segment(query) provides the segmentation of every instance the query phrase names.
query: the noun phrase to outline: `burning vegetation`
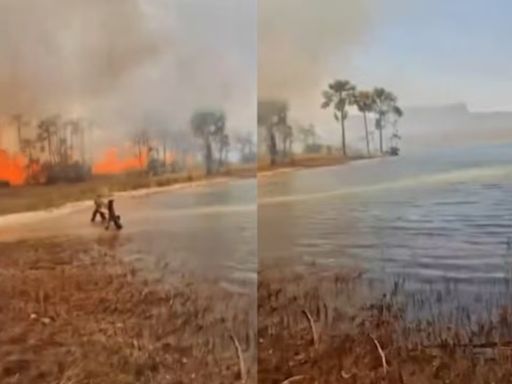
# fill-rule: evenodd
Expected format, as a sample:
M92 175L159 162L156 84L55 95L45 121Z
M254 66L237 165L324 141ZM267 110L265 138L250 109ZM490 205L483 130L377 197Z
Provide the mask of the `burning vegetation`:
M201 111L193 115L190 122L190 130L174 131L165 127L137 129L123 145L113 146L94 156L94 144L91 137L95 127L88 119L64 118L59 115L49 116L38 121L30 120L20 115L13 116L9 125L16 133L17 150L11 152L0 148L0 180L3 185L44 184L52 184L62 182L83 182L95 175L110 175L131 172L140 172L152 176L185 171L197 166L196 158L202 156L206 175L222 172L231 163L230 152L234 150L238 153L238 161L244 163L252 162L256 159L254 142L251 134L237 133L232 147L230 136L227 131L226 118L223 112Z

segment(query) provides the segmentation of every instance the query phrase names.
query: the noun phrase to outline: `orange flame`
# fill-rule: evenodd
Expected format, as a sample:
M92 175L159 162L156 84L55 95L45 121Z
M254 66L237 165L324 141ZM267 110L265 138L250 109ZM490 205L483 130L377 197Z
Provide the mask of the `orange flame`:
M93 169L93 174L101 175L110 174L115 174L142 169L147 162L147 157L144 153L140 158L134 155L127 157L120 156L118 148L109 148L102 156L100 161L94 164Z
M21 155L17 154L11 155L7 151L0 149L0 180L6 181L13 185L21 185L25 183L26 177L26 171L25 167L27 162L25 158Z

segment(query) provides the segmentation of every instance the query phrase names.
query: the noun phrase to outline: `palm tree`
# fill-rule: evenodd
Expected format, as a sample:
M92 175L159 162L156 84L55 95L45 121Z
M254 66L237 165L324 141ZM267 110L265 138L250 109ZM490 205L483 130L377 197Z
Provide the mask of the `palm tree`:
M311 125L305 126L300 125L296 128L297 134L297 135L302 143L303 145L303 153L306 153L310 148L316 144L317 136L316 131L314 125L310 124Z
M270 165L276 165L278 156L279 153L277 141L278 128L287 125L288 115L288 105L286 101L278 100L262 100L258 102L258 117L257 115L258 128L263 127L266 135L266 139L268 151L270 158Z
M398 101L396 96L392 93L383 88L375 88L373 92L374 104L373 112L376 114L375 128L379 133L379 147L381 154L384 153L383 146L383 130L385 129L387 122L387 118L391 115L397 119L403 116L403 111L398 107L397 103Z
M368 91L359 91L354 95L353 102L361 113L363 114L365 134L367 153L369 157L371 153L370 148L370 141L368 127L367 118L367 114L372 112L374 108L375 104L374 96L372 92Z
M213 159L212 138L219 137L225 132L226 120L225 114L223 112L213 111L200 111L194 113L191 119L191 130L195 136L203 140L205 152L205 163L207 176L211 174L213 170Z
M220 137L218 138L219 142L219 156L218 163L219 169L222 169L223 165L227 162L229 153L230 143L230 138L228 134L226 133L220 133Z
M48 157L50 164L54 164L56 155L55 154L54 142L56 137L58 133L58 129L60 125L60 116L56 115L42 119L39 123L38 126L38 132L37 137L38 141L42 144L40 149L44 149L44 143L46 142L47 149L48 153Z
M289 124L285 123L284 124L280 124L275 127L276 133L279 135L282 147L281 154L283 159L288 158L292 151L293 141L293 128Z
M357 87L347 80L336 80L328 85L328 89L322 92L324 100L320 108L326 109L332 105L334 109L334 117L337 122L341 121L342 139L342 150L344 157L346 155L345 121L348 116L347 107Z

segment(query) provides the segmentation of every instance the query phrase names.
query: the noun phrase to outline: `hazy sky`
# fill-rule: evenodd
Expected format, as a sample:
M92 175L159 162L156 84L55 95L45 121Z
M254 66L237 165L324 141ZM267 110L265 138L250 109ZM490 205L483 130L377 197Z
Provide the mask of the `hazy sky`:
M54 112L91 114L99 119L105 128L139 126L145 115L154 114L170 126L184 128L194 108L223 107L228 113L230 127L252 129L256 120L255 101L257 96L284 97L289 100L297 119L333 126L332 116L319 108L321 89L335 77L351 79L361 87L385 86L395 92L403 105L466 101L473 110L512 109L512 46L508 41L512 31L510 19L512 3L505 0L145 0L0 0L0 113L5 114L20 112L45 114Z
M363 39L354 45L349 67L341 73L364 85L379 84L394 89L405 104L437 103L466 101L471 109L480 110L512 109L512 45L510 41L512 34L512 2L505 0L413 0L400 2L392 1L379 1L379 3L388 3L390 7L377 6L370 9L372 23ZM335 55L329 64L331 73L335 73L335 67L344 68L343 57L339 58Z
M281 97L290 100L292 118L306 122L311 121L323 127L334 126L331 114L319 109L321 91L332 78L349 78L361 88L384 86L397 93L402 105L439 104L465 101L472 110L512 110L512 45L508 41L512 33L512 3L506 0L491 1L479 0L319 0L260 0L258 25L259 63L259 97Z

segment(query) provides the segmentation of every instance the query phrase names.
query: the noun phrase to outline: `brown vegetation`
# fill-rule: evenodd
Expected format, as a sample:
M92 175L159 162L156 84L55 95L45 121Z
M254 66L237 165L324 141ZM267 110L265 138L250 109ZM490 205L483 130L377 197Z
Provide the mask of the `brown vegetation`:
M408 383L421 384L450 383L457 384L512 383L512 344L501 335L506 335L512 324L512 318L508 309L503 309L498 319L488 319L484 322L470 327L457 327L453 324L441 323L427 319L412 322L406 319L400 305L389 296L383 296L373 305L361 304L369 299L358 296L358 274L308 271L291 275L288 268L286 274L262 272L259 276L258 297L258 381L263 384L300 383L386 383L393 384Z
M339 154L302 154L298 155L294 155L288 159L272 166L269 160L263 157L258 160L258 173L266 172L289 168L310 168L341 165L354 160L362 159L364 157L352 157L350 158L344 157Z
M248 376L247 382L254 382L253 336L251 332L251 301L244 295L226 292L211 282L203 282L183 277L174 279L173 284L159 285L141 279L110 250L108 244L92 244L77 240L60 239L41 242L25 242L0 245L0 324L0 382L33 384L44 383L117 383L236 383Z

